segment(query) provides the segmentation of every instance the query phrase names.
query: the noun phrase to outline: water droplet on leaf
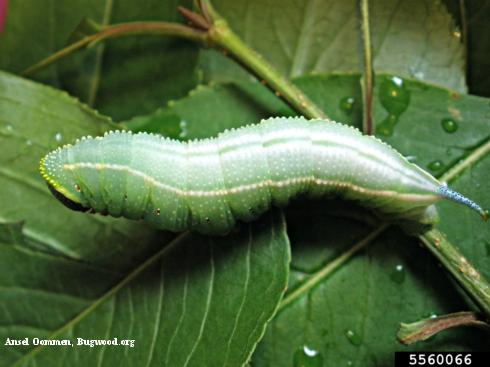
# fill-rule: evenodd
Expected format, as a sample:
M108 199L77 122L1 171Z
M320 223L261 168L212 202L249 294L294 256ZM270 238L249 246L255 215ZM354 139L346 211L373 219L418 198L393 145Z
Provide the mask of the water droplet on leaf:
M352 112L354 105L355 101L354 97L348 96L341 99L339 105L340 109L349 114Z
M59 133L56 133L54 137L57 142L61 142L63 138L62 134L58 132Z
M449 133L453 133L457 131L458 130L458 126L457 122L452 119L448 118L445 118L441 120L441 124L444 130Z
M323 367L323 357L321 353L314 349L305 345L296 350L293 357L293 367Z
M402 78L394 76L395 77L389 77L384 79L380 86L379 95L380 101L383 106L389 113L398 117L402 113L407 109L409 104L410 98L410 93L406 87L404 82Z
M384 120L377 126L376 127L376 132L384 136L389 136L393 135L394 128L398 120L396 115L388 115L388 117Z
M392 136L394 128L399 119L399 116L408 108L410 99L410 93L405 84L402 78L395 76L391 77L386 77L382 82L379 89L379 97L382 105L388 113L388 115L376 128L378 133L385 136Z
M345 333L345 334L347 338L353 345L358 346L362 344L362 338L352 330L347 330Z
M424 312L426 313L422 314L421 319L433 318L437 317L437 313L434 311L430 311L428 312Z
M399 264L397 265L396 265L390 276L391 279L395 282L399 284L403 283L405 279L405 270L403 266L404 265Z
M428 167L430 171L436 172L442 169L444 165L443 164L440 160L437 160L430 163L429 163Z
M5 124L1 129L0 131L5 134L10 136L13 131L13 126L9 124Z

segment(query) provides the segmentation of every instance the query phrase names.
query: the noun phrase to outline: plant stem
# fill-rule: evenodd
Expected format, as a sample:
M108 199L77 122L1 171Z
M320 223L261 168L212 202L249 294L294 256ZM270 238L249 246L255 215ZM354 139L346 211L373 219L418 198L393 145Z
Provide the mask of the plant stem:
M199 0L198 4L202 14L209 25L208 34L213 46L224 51L232 57L240 64L260 79L270 89L278 96L291 106L294 110L308 118L313 119L328 119L327 115L298 88L282 75L258 53L241 40L238 35L234 33L228 25L226 21L214 8L209 0Z
M247 45L230 29L225 20L221 19L216 19L209 31L209 36L215 45L229 53L234 59L264 82L276 95L284 100L295 110L308 118L327 118L323 111L312 102L303 92L284 77L259 54Z
M442 264L452 275L460 285L480 308L488 319L490 319L490 284L469 262L459 251L459 250L450 243L438 229L431 229L419 237L426 247Z
M27 76L31 75L52 63L88 45L110 38L143 34L148 35L154 35L177 36L190 40L199 42L205 45L208 43L206 33L197 30L177 23L159 22L133 22L131 23L125 23L109 26L103 30L88 36L60 50L23 71L22 75Z
M363 77L361 82L363 98L363 132L371 136L374 132L374 128L372 118L372 107L373 85L372 52L370 35L369 14L369 0L360 0L361 16L361 27L363 43L364 65L364 70Z

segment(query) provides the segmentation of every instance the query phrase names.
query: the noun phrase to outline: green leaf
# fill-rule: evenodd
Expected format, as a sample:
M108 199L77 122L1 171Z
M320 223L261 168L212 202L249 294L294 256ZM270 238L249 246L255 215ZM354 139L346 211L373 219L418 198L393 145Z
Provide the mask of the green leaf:
M180 40L158 37L132 37L108 42L70 56L61 62L53 65L35 77L39 80L64 89L117 120L152 111L169 99L181 97L196 84L197 77L194 71L197 58L197 46ZM161 20L175 22L182 21L177 11L177 5L190 6L191 0L174 0L170 1L152 0L141 3L106 0L59 2L30 0L26 2L10 2L6 27L0 38L0 68L17 73L66 46L71 34L81 22L88 18L103 25L138 20Z
M135 366L143 361L149 365L183 365L201 365L204 359L208 365L230 364L239 366L247 361L264 331L265 325L273 315L287 284L290 255L284 220L280 211L271 211L259 221L241 227L230 236L219 238L193 236L182 234L173 240L173 235L152 230L137 222L77 213L67 210L50 195L37 171L38 159L59 144L72 142L75 136L100 133L114 126L109 120L60 91L2 72L0 76L0 144L4 147L0 165L0 297L3 301L0 316L0 340L28 338L30 346L0 346L0 365L9 365L17 361L21 365L91 364L96 361L110 365L124 361ZM76 344L79 338L92 339L133 339L136 347L52 347L34 346L34 339L70 338Z
M359 54L360 37L357 1L308 1L304 2L276 0L267 2L256 0L238 1L213 0L213 5L245 42L260 53L283 73L291 78L313 73L340 72L357 72L361 70L362 58ZM463 48L460 39L454 35L455 25L443 3L426 0L394 2L387 0L370 1L371 30L373 54L373 65L376 72L391 73L404 77L413 77L428 82L452 88L462 92L466 90ZM216 53L202 55L203 69L211 80L237 80L236 67L232 66Z
M87 365L97 361L102 365L120 364L158 366L244 365L264 331L266 323L272 316L286 286L289 261L289 243L286 236L282 214L278 211L272 211L259 221L241 228L239 232L225 238L210 238L181 234L177 239L102 292L101 284L106 284L105 278L114 279L114 275L95 270L86 265L57 257L26 252L25 248L14 248L7 243L0 243L1 261L12 261L37 269L34 277L22 270L1 279L2 298L9 300L3 307L10 312L3 314L0 332L2 339L28 337L31 347L3 347L0 359L2 365L18 360L20 365L55 365L61 361L73 365ZM134 347L119 345L94 348L80 343L78 338L89 339L133 340ZM32 347L34 337L70 340L75 347ZM15 308L16 303L26 305L19 310Z

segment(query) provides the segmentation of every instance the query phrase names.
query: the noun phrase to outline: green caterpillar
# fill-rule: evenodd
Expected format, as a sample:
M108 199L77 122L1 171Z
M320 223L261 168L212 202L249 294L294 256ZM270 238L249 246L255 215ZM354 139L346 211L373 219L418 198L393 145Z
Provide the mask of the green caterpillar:
M134 134L122 131L109 132L102 137L87 137L50 153L40 161L40 170L54 195L67 206L73 209L146 220L159 228L172 231L190 230L210 235L227 234L235 225L236 221L252 221L273 205L283 207L294 197L301 195L311 198L319 198L334 194L347 199L356 200L393 220L407 220L431 225L438 219L433 203L444 198L465 204L486 217L485 211L475 203L448 188L432 176L407 160L395 150L375 138L363 135L356 129L328 121L315 120L309 121L302 118L274 118L246 127L221 133L217 138L186 142L175 141L156 135L144 133Z

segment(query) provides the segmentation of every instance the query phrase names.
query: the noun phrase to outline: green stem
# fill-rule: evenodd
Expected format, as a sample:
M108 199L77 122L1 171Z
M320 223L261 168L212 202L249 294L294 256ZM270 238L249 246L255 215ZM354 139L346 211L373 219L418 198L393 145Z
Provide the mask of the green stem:
M260 55L243 42L229 27L224 19L219 19L214 21L209 31L209 37L217 46L223 49L231 55L234 59L264 82L276 95L284 100L295 110L308 118L327 118L323 111L312 102L303 92L284 77Z
M419 237L426 247L442 264L452 275L461 286L480 308L484 313L486 317L490 319L490 284L448 240L444 236L441 232L436 229L432 229Z
M258 53L241 40L238 35L234 33L228 25L226 21L214 8L209 0L199 0L199 7L210 26L208 34L215 47L221 48L244 67L255 75L273 91L278 96L291 106L294 110L308 118L313 119L327 119L326 114L315 104L298 88L282 75Z
M364 71L361 86L362 84L363 104L363 132L371 136L374 132L374 128L372 118L372 107L373 85L372 52L369 20L369 0L360 0L361 16L361 27L363 43L364 65Z
M206 33L200 31L177 23L159 22L134 22L130 23L125 23L109 26L101 31L86 37L60 50L23 71L22 75L27 76L31 75L64 57L86 46L106 39L134 35L154 35L177 36L194 41L199 42L205 45L208 43Z

